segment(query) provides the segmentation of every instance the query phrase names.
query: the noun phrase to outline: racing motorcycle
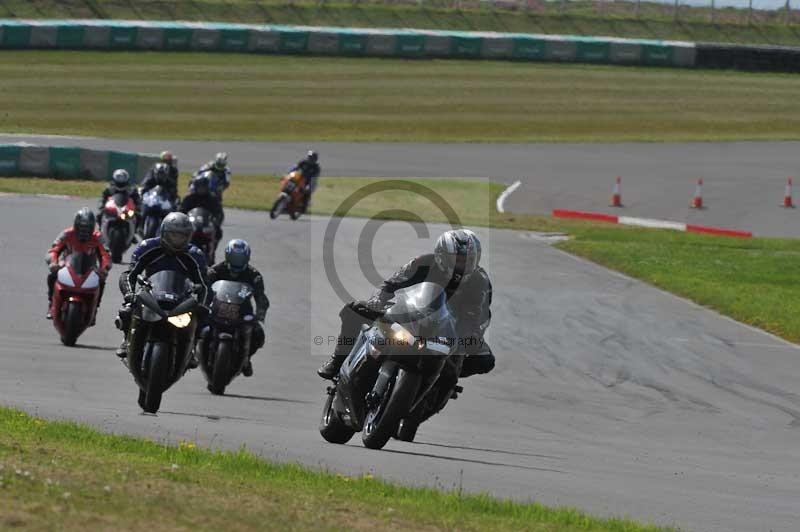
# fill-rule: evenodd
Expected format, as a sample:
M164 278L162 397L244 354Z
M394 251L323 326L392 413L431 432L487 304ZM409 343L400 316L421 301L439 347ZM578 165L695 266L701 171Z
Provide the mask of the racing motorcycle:
M143 225L142 234L145 239L152 238L156 236L162 220L168 214L176 209L176 205L169 199L165 190L161 185L157 186L147 191L142 194L142 209Z
M302 214L302 210L306 180L302 173L298 170L291 172L283 177L280 182L280 189L281 191L276 199L270 212L270 219L276 219L281 213L287 213L292 220L296 220Z
M60 336L61 342L67 346L74 346L78 338L86 329L94 324L100 287L100 277L95 268L95 256L90 254L75 252L66 257L64 264L58 271L50 310L54 325Z
M138 280L141 289L136 296L129 338L127 358L125 362L140 389L138 403L145 412L156 413L160 407L163 393L182 377L187 370L191 359L199 305L195 295L195 287L185 275L176 271L160 271L147 278L139 275Z
M333 384L327 390L327 396L319 428L322 437L329 442L343 444L350 440L355 433L361 431L363 446L379 450L394 436L404 436L407 440L412 427L414 431L428 413L429 404L438 400L442 384L440 377L448 362L459 369L463 355L458 354L455 320L447 305L443 289L437 284L426 282L395 292L395 302L370 326L364 326ZM454 387L457 379L453 378L450 386Z
M105 203L103 211L101 230L109 246L113 263L121 263L123 254L131 245L135 236L136 226L136 210L134 200L125 192L115 192Z
M188 212L188 216L193 228L191 243L199 248L204 254L209 265L213 264L218 243L216 237L217 234L216 227L213 217L209 211L202 207L196 207Z
M255 322L250 300L253 294L253 288L245 283L223 280L215 282L212 286L214 296L211 305L211 316L209 325L199 335L195 352L208 384L207 388L212 394L221 395L236 376L240 374L251 350L252 335Z

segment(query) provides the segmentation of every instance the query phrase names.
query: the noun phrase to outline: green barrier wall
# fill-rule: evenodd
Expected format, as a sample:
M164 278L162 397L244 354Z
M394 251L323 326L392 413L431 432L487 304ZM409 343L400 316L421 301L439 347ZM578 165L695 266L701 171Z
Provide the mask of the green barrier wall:
M120 168L126 169L135 181L140 182L144 174L160 159L154 154L143 154L98 150L76 147L50 146L38 146L21 143L19 144L0 145L0 176L27 176L63 179L83 179L101 181L110 180L113 171Z
M693 66L696 58L694 43L547 35L417 30L378 30L347 28L176 22L93 20L43 20L33 21L0 19L0 48L14 49L35 48L124 50L158 50L205 51L362 56L508 59L527 61L574 61L596 63Z

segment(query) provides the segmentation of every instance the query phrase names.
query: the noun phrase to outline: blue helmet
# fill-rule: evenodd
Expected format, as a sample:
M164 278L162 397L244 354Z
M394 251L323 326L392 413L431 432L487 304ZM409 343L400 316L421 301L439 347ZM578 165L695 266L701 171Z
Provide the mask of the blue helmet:
M225 261L232 272L239 273L245 270L248 266L251 254L251 250L249 245L245 240L239 239L234 239L229 241L225 249Z

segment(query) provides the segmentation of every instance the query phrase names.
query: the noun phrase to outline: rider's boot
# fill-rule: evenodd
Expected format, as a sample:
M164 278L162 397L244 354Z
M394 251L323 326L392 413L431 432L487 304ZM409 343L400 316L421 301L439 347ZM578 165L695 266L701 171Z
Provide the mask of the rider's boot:
M127 357L128 343L127 339L124 339L120 346L116 351L116 355L120 358L123 359Z
M332 380L338 373L347 356L346 354L342 354L334 353L326 363L317 370L318 375L324 379Z

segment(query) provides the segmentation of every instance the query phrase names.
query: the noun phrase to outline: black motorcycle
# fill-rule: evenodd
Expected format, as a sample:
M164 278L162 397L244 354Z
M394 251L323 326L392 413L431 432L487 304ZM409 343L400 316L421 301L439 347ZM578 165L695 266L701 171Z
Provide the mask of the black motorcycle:
M236 376L240 374L250 352L255 321L250 300L253 294L253 288L245 283L224 280L215 282L212 286L214 297L211 306L211 316L209 325L200 333L196 346L196 355L208 383L207 388L212 394L221 395Z
M456 378L440 379L448 363L460 367L454 316L448 307L443 289L439 285L425 282L396 292L393 304L370 326L365 325L328 392L319 429L323 438L332 443L347 443L356 432L362 431L362 442L367 448L380 449L393 437L401 433L406 418L414 430L429 412L431 403L437 402L444 380L455 384Z
M195 315L199 308L199 304L194 294L195 286L186 276L176 271L160 271L147 278L140 276L138 280L142 288L137 294L131 326L126 363L140 389L138 403L145 412L155 413L159 410L163 393L183 376L190 364L197 320Z
M176 203L170 200L164 187L159 185L149 190L142 193L142 236L147 239L157 236L160 225L164 217L178 208Z

